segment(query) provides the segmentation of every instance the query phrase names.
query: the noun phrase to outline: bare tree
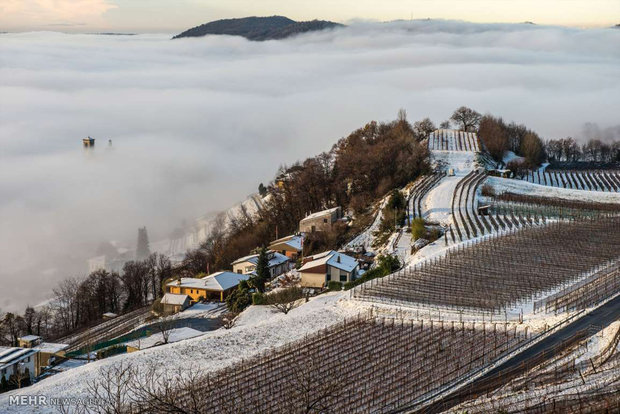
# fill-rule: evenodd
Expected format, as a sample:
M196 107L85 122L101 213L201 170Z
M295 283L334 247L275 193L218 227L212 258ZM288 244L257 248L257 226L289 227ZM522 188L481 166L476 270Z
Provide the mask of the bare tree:
M167 344L169 341L170 336L171 332L174 328L175 325L173 320L171 319L166 319L164 318L163 320L159 322L157 326L159 333L161 333L162 337L163 344Z
M418 142L424 139L428 138L429 134L433 132L436 128L432 121L428 118L424 118L423 120L415 122L413 125L414 136Z
M266 303L281 312L286 314L296 307L300 305L300 299L302 299L303 295L301 288L297 287L292 287L288 288L285 288L272 293L266 295Z
M123 414L129 411L128 405L135 401L134 384L139 371L131 364L124 361L101 369L98 378L87 383L87 388L92 399L96 400L100 404L90 408L96 413L107 414Z
M479 123L481 118L481 114L470 108L463 106L455 110L450 119L456 123L461 125L463 131L473 131L477 127Z
M285 405L285 412L318 413L325 413L330 412L330 407L333 406L335 400L340 397L342 391L341 376L336 372L325 372L326 368L321 366L321 362L311 358L299 360L292 369L293 374L291 394L283 401Z
M241 403L245 390L239 389L232 395L220 396L221 386L217 377L210 376L200 369L186 370L179 368L177 370L160 372L156 367L152 366L134 376L131 387L134 393L132 404L141 412L172 414L177 413L188 413L197 414L217 412L227 414L241 414L246 412ZM252 412L259 412L263 411L253 409Z

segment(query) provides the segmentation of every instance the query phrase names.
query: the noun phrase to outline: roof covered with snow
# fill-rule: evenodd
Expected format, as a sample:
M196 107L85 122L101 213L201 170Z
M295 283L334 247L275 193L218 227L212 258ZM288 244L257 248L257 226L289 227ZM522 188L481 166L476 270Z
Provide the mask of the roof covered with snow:
M40 351L30 348L8 347L0 347L0 369L4 369L6 367L14 364Z
M163 334L159 332L148 337L126 342L126 345L133 348L142 349L150 348L154 346L164 344ZM183 327L181 328L176 328L169 331L168 343L172 343L196 337L204 334L205 333L188 327Z
M303 240L303 235L290 235L283 238L278 239L271 242L270 246L281 245L279 244L284 244L295 250L302 250Z
M68 348L69 344L54 343L48 342L44 342L39 345L33 348L43 353L46 353L55 354L64 350Z
M270 258L269 260L268 267L274 267L283 263L285 263L290 260L288 257L279 253L270 251L268 254ZM233 265L241 263L248 262L254 265L258 265L258 260L259 254L255 254L240 258L236 260L232 263Z
M188 299L189 301L189 296L185 294L181 294L165 293L161 300L161 304L172 305L183 305Z
M18 338L21 340L30 342L33 341L37 340L41 338L40 336L32 335L28 335Z
M203 278L182 278L177 281L173 281L167 284L167 286L175 286L187 288L201 289L213 291L223 291L229 289L238 285L241 280L248 280L250 275L234 273L229 271L223 271L214 273Z
M300 272L323 265L328 265L337 268L346 272L352 272L358 265L358 261L354 258L345 254L333 251L328 251L312 256L312 260L304 264L299 270Z
M304 221L321 217L325 215L330 215L340 209L340 207L333 207L335 208L328 209L310 214L300 221L302 222Z

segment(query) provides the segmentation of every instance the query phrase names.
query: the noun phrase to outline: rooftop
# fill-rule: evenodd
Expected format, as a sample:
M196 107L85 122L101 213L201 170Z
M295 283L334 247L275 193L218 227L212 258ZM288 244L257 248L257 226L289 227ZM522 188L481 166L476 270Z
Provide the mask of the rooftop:
M26 358L39 352L38 350L29 348L7 347L0 347L0 369L4 369L6 367L14 364Z
M188 298L189 298L189 296L184 294L181 294L165 293L161 300L161 304L176 305L183 305Z
M43 353L46 353L55 354L64 350L68 348L69 344L54 343L48 342L44 342L39 345L33 348Z
M180 281L173 281L168 283L167 286L178 286L188 288L201 289L213 291L224 291L229 289L238 285L241 280L248 280L250 275L244 274L239 274L228 271L214 273L203 278L181 278Z
M302 250L303 240L303 236L301 235L290 235L276 240L275 240L270 243L270 247L279 244L285 244L296 250Z
M356 259L347 255L334 251L327 251L322 253L312 256L312 260L305 263L299 270L300 272L309 269L325 264L342 270L346 272L351 272L359 265Z
M328 209L321 211L313 213L312 213L301 220L302 222L306 220L313 219L321 217L325 215L331 214L340 209L340 207L333 207L335 208Z
M273 267L286 262L290 260L288 257L277 252L269 251L269 255L270 257L268 265L269 267ZM233 265L245 262L249 262L257 266L259 254L255 254L240 258L236 260L232 263Z
M41 339L41 337L40 336L32 335L28 335L18 338L21 340L30 342L35 341Z

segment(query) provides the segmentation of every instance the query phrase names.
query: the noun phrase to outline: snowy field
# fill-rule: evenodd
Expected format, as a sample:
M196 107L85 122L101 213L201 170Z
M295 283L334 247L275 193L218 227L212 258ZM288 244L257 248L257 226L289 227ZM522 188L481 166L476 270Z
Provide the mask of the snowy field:
M475 153L468 151L435 151L431 151L432 161L435 165L441 165L448 169L453 169L455 176L448 175L441 180L439 184L432 188L422 201L423 213L425 220L439 223L443 225L448 225L452 223L451 214L451 206L452 198L456 185L470 172L476 167L475 162Z
M577 191L569 189L539 185L520 180L495 177L489 177L486 182L494 188L497 193L508 192L527 195L543 197L550 197L559 198L567 200L574 200L605 203L613 203L620 204L620 193L612 193L606 192L581 190Z

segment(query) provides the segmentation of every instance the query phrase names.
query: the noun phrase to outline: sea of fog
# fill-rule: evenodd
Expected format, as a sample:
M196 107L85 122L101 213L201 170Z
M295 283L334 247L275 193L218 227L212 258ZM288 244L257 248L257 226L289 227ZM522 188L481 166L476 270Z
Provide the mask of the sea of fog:
M456 106L465 105L527 124L546 138L581 136L584 122L593 122L603 130L619 124L620 98L620 30L604 29L585 30L527 25L496 25L443 21L416 21L393 23L359 23L345 29L305 35L294 39L257 43L233 36L172 40L166 35L111 36L44 32L0 35L0 304L0 311L17 310L45 299L61 278L86 274L86 261L101 241L116 240L133 247L138 227L146 225L152 242L167 236L172 229L205 213L223 209L253 193L259 183L271 181L278 167L328 149L336 140L370 120L393 120L399 108L406 108L410 122L428 116L438 123L448 118ZM83 151L81 140L88 135L97 139L94 151Z

